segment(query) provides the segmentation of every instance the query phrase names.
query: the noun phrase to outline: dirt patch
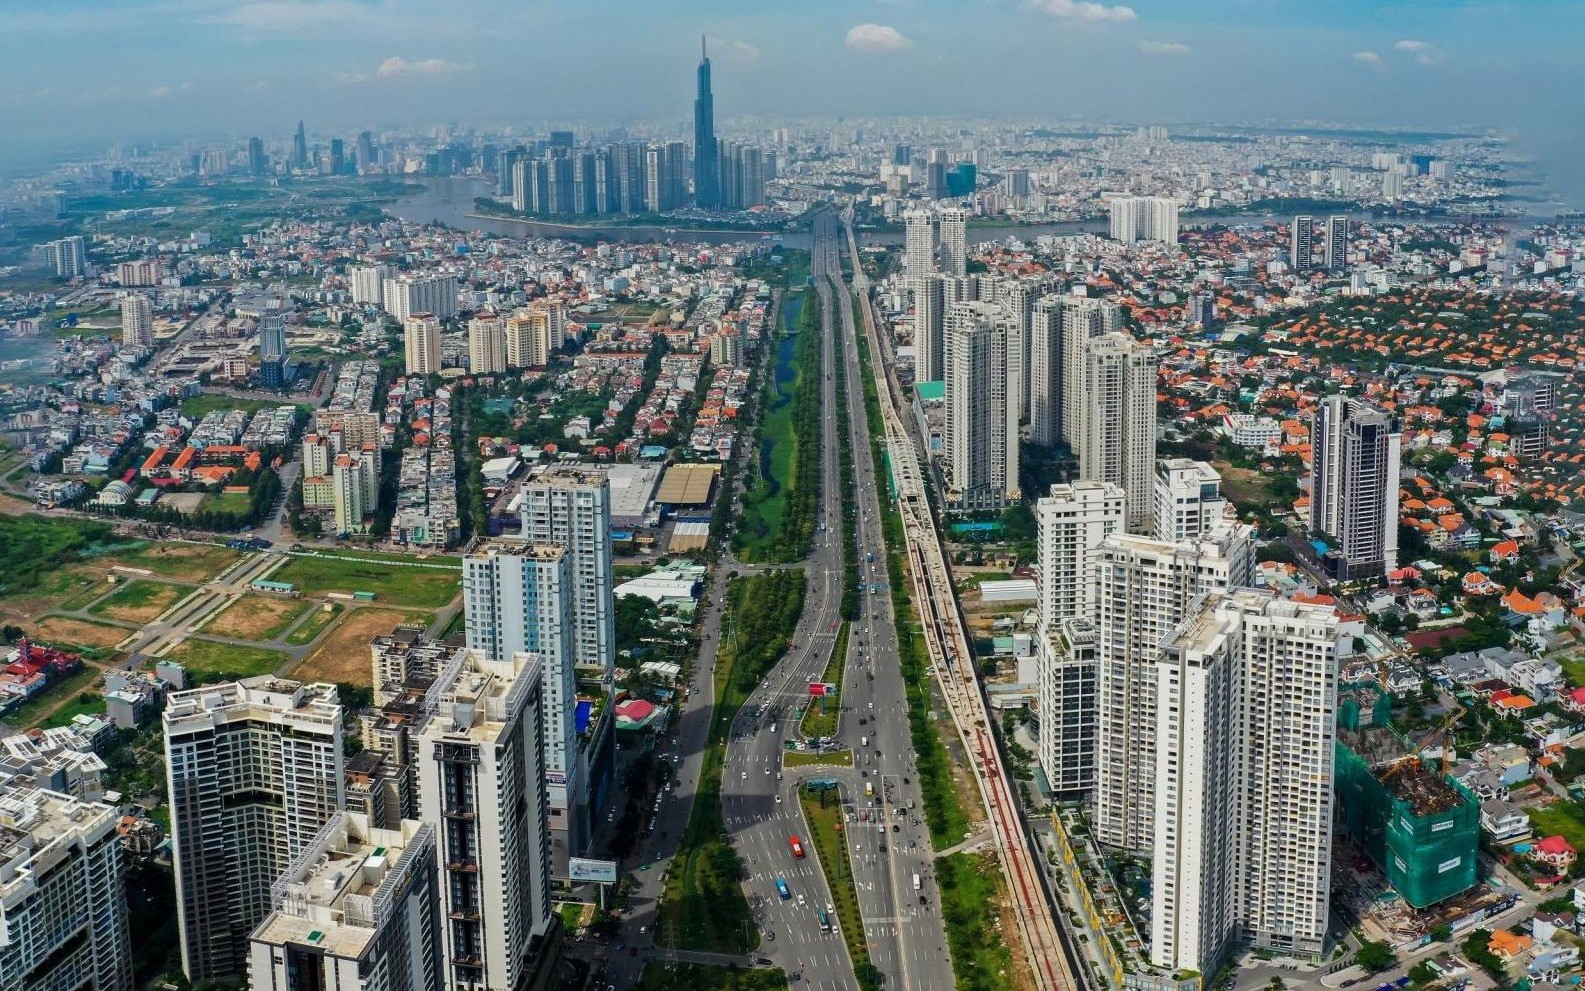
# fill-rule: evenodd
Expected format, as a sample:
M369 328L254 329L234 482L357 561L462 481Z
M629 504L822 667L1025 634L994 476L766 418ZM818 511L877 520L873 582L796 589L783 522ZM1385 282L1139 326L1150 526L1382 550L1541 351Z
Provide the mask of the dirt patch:
M31 634L39 639L57 643L75 644L83 647L96 648L112 647L131 634L132 630L100 623L94 623L52 615L32 626Z
M432 614L365 608L358 608L351 611L337 622L322 639L318 647L291 673L297 680L341 682L362 686L372 686L372 666L368 645L374 637L387 635L399 624L412 621L430 623Z
M240 597L204 628L204 632L219 636L250 640L265 641L274 639L299 615L313 604L307 600L248 595Z
M1016 913L1007 895L1004 876L1003 884L998 887L998 896L996 903L999 930L1013 949L1011 954L1012 962L1009 987L1017 991L1036 991L1037 986L1034 974L1022 941Z

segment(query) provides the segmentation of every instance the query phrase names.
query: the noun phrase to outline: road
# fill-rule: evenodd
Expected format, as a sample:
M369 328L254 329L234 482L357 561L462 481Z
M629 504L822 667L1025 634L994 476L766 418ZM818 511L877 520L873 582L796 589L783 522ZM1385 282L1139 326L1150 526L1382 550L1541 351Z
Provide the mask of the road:
M986 810L1023 951L1041 991L1080 987L1083 973L1068 932L1057 922L1059 913L1009 776L991 734L988 713L933 514L926 499L919 450L907 429L909 406L895 380L887 374L885 354L868 299L868 289L849 215L844 218L849 249L854 265L854 292L860 297L864 331L879 362L874 370L886 433L885 441L899 490L897 506L903 520L909 575L935 677L964 747Z

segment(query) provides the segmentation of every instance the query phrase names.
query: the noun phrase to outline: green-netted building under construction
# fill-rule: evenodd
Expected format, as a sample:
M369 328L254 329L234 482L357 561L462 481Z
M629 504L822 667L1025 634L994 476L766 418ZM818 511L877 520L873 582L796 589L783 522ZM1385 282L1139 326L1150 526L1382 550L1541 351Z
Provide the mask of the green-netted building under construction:
M1480 833L1478 800L1462 785L1443 773L1437 760L1421 760L1389 724L1390 701L1373 687L1349 686L1340 691L1336 748L1335 789L1340 828L1382 869L1392 887L1412 906L1421 910L1475 886Z

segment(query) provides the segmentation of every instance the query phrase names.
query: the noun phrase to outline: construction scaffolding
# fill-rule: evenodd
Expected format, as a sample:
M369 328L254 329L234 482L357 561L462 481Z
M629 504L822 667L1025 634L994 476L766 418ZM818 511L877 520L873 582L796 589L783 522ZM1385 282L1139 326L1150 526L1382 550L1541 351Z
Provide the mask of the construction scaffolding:
M1392 886L1412 907L1421 910L1469 889L1477 882L1477 856L1480 833L1478 801L1464 786L1446 775L1437 761L1423 761L1381 716L1379 705L1350 705L1347 719L1340 718L1336 747L1336 797L1340 827L1381 869Z

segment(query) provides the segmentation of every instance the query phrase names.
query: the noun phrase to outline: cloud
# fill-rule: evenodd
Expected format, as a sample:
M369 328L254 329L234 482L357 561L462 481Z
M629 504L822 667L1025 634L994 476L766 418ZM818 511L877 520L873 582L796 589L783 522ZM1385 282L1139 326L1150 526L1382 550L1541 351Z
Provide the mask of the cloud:
M896 29L890 26L873 23L862 23L851 28L846 34L845 43L847 47L856 51L870 53L887 53L899 51L911 47L912 41Z
M1187 54L1192 50L1189 45L1177 42L1155 41L1139 41L1138 48L1142 54L1150 56L1169 56Z
M1398 41L1394 46L1396 50L1413 55L1416 63L1423 66L1434 65L1443 61L1447 57L1444 53L1429 42L1407 39Z
M1352 56L1355 61L1371 65L1380 65L1382 62L1382 58L1377 52L1368 50L1363 50L1355 53Z
M757 61L761 55L759 47L745 41L736 39L721 39L712 37L707 40L712 52L724 51L742 61Z
M205 22L236 27L250 33L318 37L379 18L380 12L368 5L350 0L254 0L216 11L199 19Z
M473 69L473 63L457 63L438 58L429 58L411 62L400 56L392 56L380 64L375 74L377 78L384 80L395 80L411 78L445 78Z
M1123 5L1110 6L1086 0L1029 0L1028 6L1054 17L1092 22L1131 22L1138 19L1137 13L1130 7Z

